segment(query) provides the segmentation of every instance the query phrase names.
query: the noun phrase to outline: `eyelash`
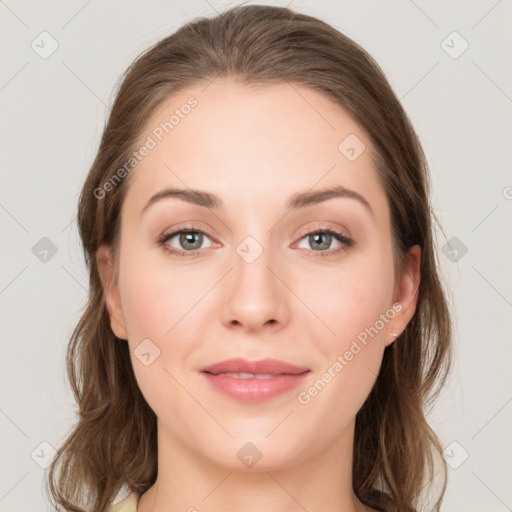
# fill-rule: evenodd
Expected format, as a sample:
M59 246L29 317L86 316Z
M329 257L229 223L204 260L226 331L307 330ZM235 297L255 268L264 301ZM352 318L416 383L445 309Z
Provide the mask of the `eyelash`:
M331 257L347 250L354 245L353 241L342 233L332 228L320 228L300 234L299 241L308 236L317 234L326 233L332 236L343 245L340 248L332 250L322 251L308 251L316 253L315 256L322 257ZM167 233L162 234L157 241L158 245L166 252L181 257L187 257L196 256L203 249L198 249L191 251L184 251L171 248L165 243L175 236L182 233L199 233L210 238L206 233L191 226L186 228Z

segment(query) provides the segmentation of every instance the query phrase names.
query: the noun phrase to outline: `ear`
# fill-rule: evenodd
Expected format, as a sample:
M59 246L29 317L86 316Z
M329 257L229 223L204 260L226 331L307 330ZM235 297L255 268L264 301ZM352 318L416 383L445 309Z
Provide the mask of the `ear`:
M388 324L385 345L390 345L403 332L415 313L418 297L418 293L421 277L421 249L419 245L415 245L407 253L405 259L405 267L401 278L396 287L395 291L393 304L400 304L400 309L395 305L393 309L398 312L392 321Z
M96 256L96 260L102 284L108 312L110 319L111 328L117 338L123 339L127 339L127 331L124 318L118 286L115 275L115 267L111 248L102 244L97 251Z

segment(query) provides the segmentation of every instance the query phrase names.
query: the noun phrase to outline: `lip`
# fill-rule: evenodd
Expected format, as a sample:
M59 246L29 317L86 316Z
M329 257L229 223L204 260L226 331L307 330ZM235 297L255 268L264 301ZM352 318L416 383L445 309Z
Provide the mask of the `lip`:
M299 367L285 362L273 359L267 359L256 361L248 361L242 358L237 358L220 362L201 369L201 372L218 392L245 403L259 403L290 391L300 385L310 372L308 368ZM274 376L260 378L243 378L221 374L223 373L247 373L260 375L265 374Z
M235 358L226 360L203 368L199 371L213 374L226 373L241 373L264 374L287 375L299 375L310 370L304 367L299 367L286 362L274 359L264 359L256 361L249 361L243 358Z

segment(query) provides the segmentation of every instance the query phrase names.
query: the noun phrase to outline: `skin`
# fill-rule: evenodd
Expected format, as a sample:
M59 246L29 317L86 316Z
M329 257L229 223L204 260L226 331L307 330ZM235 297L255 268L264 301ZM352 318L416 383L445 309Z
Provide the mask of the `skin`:
M190 88L165 99L147 124L141 140L193 95L199 104L143 159L129 177L130 183L122 208L118 261L107 247L101 247L97 255L113 332L129 344L133 367L141 391L158 418L158 481L139 499L138 512L205 511L271 512L372 510L356 499L351 486L355 416L370 392L380 368L384 349L401 333L415 312L419 282L420 247L410 249L403 276L396 276L393 263L389 206L371 159L371 143L365 132L343 109L313 90L297 85L245 86L225 79ZM306 382L296 389L258 404L244 404L216 392L199 371L200 367L238 356L253 360L271 357L311 369ZM299 403L297 393L308 389L349 347L358 334L396 304L402 308L307 405ZM335 198L295 211L286 211L285 202L292 194L339 184L363 195L374 214L354 198ZM191 226L204 233L198 255L181 257L168 253L157 242L160 235ZM217 210L196 206L176 197L157 201L140 215L150 196L169 187L200 189L220 196L225 208ZM341 252L342 243L333 238L322 249L306 234L319 229L337 228L355 243ZM355 134L367 147L355 161L349 161L337 148L348 134ZM264 251L254 262L248 264L235 250L248 235L254 238ZM147 338L161 353L149 366L143 365L133 351ZM255 465L247 468L236 454L249 441L263 454ZM197 237L184 246L177 235L166 244L185 253L196 247Z

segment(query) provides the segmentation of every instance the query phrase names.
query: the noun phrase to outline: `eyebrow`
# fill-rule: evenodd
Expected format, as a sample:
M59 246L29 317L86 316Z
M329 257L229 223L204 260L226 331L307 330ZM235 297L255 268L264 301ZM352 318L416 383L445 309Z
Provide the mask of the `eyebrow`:
M330 187L313 191L310 190L293 194L288 200L286 204L287 210L295 210L318 204L333 198L348 198L356 200L362 204L373 217L374 213L368 201L359 193L339 185ZM223 209L224 205L221 199L217 196L208 192L194 189L168 188L156 193L151 197L142 210L141 215L153 204L167 198L178 198L193 204L210 209Z

